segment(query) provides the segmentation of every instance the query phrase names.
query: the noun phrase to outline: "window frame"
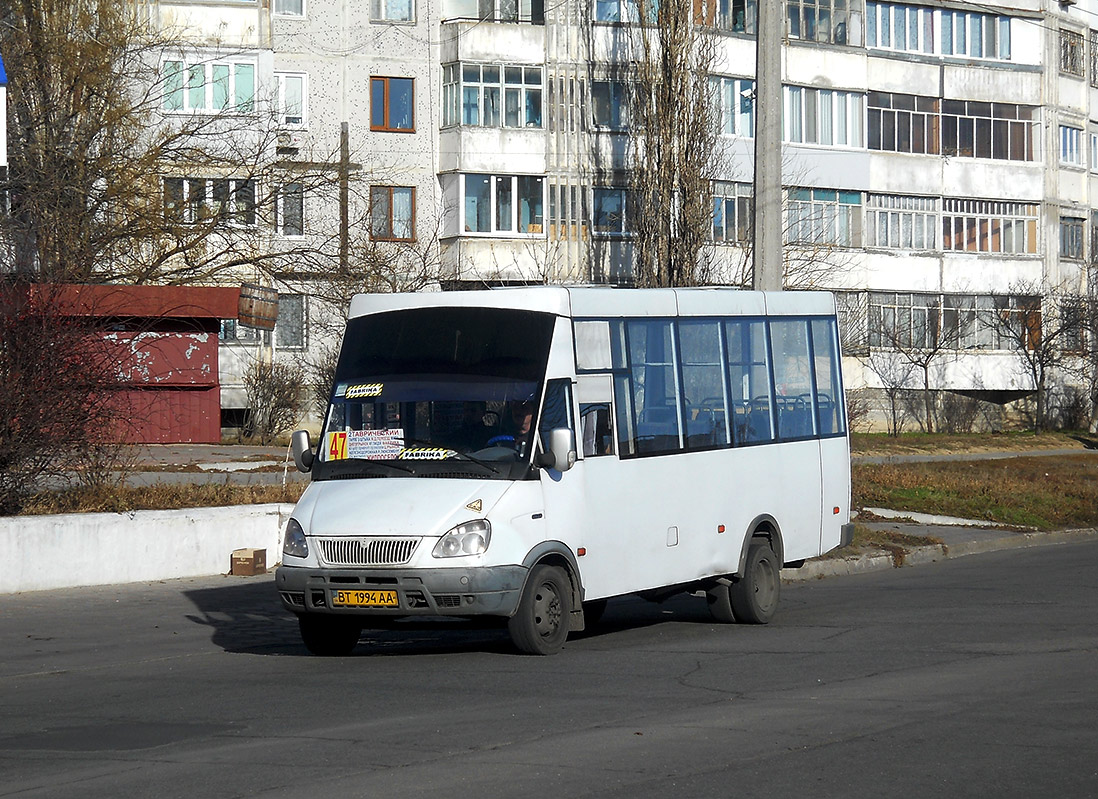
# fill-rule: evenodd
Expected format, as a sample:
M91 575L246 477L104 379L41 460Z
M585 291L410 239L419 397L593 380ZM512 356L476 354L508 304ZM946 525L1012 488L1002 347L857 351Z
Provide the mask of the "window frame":
M408 8L408 16L395 16L391 17L387 15L388 5L388 0L370 0L370 22L381 24L414 24L416 21L416 4L415 0L406 0Z
M416 129L415 112L415 78L407 76L370 76L370 130L374 132L415 133ZM392 86L397 82L407 82L409 89L409 118L408 127L395 127L391 124L392 100ZM375 86L382 86L381 104L381 123L377 122L378 117L375 105L377 98Z
M307 0L272 0L271 7L272 16L295 19L304 19L307 15ZM279 6L286 3L292 3L295 2L300 5L301 10L298 12L279 10Z
M416 241L416 186L404 186L375 184L370 186L370 239L376 241L404 242L409 243ZM395 191L409 191L410 217L406 222L409 232L409 236L403 237L395 235L397 227L394 211L396 205L393 201ZM380 235L375 231L376 213L378 209L376 197L384 191L387 195L387 225L388 235Z
M301 182L293 181L281 185L275 197L275 227L277 235L287 238L303 238L305 234L305 195L304 186ZM293 201L297 225L296 230L287 231L287 219L291 217L286 205L289 200Z
M239 56L227 59L216 57L205 58L198 54L183 54L163 54L160 61L159 79L162 90L160 105L161 112L170 115L236 115L245 116L257 113L258 61L255 56ZM196 105L192 102L199 87L193 80L197 69L202 69L202 105ZM242 87L238 84L244 70L250 70L251 81L245 95L241 94ZM218 84L224 85L224 98L219 108L217 104L216 89ZM168 73L169 65L178 65L178 72ZM178 105L168 98L178 95ZM217 75L219 68L224 68L224 75ZM173 75L178 75L179 83L175 82Z
M462 235L478 237L542 238L547 236L546 202L547 180L544 175L481 173L460 173L460 199ZM469 225L469 201L472 196L468 191L470 179L486 178L488 223L486 229L480 229L480 208L478 203L477 210L478 221L475 228ZM532 192L523 193L523 185L529 186L529 180L540 185L540 200L536 206L531 206L528 201L535 196ZM501 225L504 204L501 197L510 205L508 227ZM532 217L525 225L526 230L521 230L524 207L524 201L526 211Z
M303 129L308 127L308 74L303 72L274 72L276 86L273 111L276 117L276 123L279 127L295 129ZM291 121L291 117L286 113L287 107L285 96L287 81L291 78L301 79L300 116L296 121Z
M272 333L272 340L275 350L289 350L300 351L308 348L308 295L300 293L287 293L279 292L279 318L275 323ZM283 310L291 305L299 305L294 310L294 327L300 329L285 333L280 333L280 325L285 318L288 324L290 319L283 316ZM281 337L294 334L293 339L288 342L282 341ZM286 330L286 325L282 325L281 330Z

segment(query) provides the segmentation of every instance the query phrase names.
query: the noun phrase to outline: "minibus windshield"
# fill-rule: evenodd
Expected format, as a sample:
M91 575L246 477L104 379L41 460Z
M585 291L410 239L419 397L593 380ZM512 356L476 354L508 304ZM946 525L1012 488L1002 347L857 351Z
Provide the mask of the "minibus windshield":
M420 308L354 318L349 322L336 372L336 378L313 479L365 476L439 476L514 479L528 472L553 323L552 315L509 309L459 308Z

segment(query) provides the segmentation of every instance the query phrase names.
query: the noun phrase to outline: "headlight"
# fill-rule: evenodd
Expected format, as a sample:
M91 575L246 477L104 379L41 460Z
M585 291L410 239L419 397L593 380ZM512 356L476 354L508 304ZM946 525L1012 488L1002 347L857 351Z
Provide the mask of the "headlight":
M490 542L491 528L490 523L486 520L475 520L454 527L441 537L432 552L433 557L440 558L475 555L482 554L487 548Z
M291 517L286 528L283 550L283 554L298 558L304 558L308 556L308 544L302 527L298 521Z

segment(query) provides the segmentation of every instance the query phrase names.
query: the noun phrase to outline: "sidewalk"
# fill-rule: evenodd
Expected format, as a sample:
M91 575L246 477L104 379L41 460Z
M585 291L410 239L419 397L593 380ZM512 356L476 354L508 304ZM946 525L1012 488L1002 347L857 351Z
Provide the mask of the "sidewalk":
M898 519L894 521L860 522L869 528L896 531L907 535L935 538L943 543L939 545L915 547L897 547L895 551L877 550L846 557L824 557L809 561L800 569L787 569L782 571L782 579L788 581L802 581L917 565L976 554L1011 549L1068 543L1098 537L1098 529L1092 528L1043 532L1016 530L983 526L987 523L971 520L954 520L968 523L963 525L934 523L924 524Z

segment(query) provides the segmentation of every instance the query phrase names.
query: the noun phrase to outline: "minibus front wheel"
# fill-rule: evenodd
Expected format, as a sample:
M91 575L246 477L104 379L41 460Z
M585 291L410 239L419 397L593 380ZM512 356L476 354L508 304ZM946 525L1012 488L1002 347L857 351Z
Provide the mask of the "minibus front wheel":
M756 535L750 543L742 576L727 587L731 608L736 620L742 623L765 624L771 621L777 609L780 596L780 564L768 540Z
M533 568L527 580L516 613L508 620L508 628L512 641L520 651L527 654L544 655L553 654L561 650L568 635L572 603L572 587L567 575L561 567L539 564Z

